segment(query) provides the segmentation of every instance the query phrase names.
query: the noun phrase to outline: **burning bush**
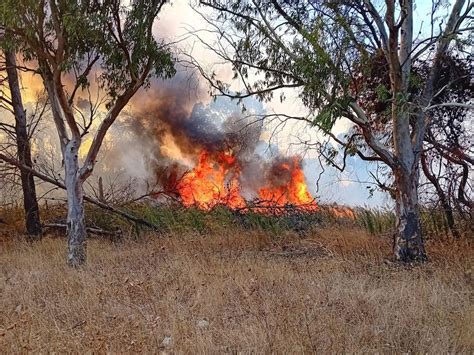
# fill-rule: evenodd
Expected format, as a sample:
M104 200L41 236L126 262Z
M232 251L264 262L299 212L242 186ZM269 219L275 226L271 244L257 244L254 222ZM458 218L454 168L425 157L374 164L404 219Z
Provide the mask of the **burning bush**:
M302 159L296 156L286 157L279 155L265 158L256 148L269 144L260 140L262 126L262 122L252 122L252 114L257 111L249 109L249 115L244 117L238 106L228 100L219 99L206 105L192 101L197 99L183 96L180 87L169 84L156 93L157 100L150 99L145 102L135 105L133 128L144 144L148 141L149 151L148 162L151 171L155 171L155 178L167 194L177 198L186 207L195 206L201 209L208 210L218 205L224 205L232 209L244 210L248 201L258 202L259 212L264 212L274 208L278 209L288 205L297 206L303 211L315 211L318 207L308 188L302 168Z

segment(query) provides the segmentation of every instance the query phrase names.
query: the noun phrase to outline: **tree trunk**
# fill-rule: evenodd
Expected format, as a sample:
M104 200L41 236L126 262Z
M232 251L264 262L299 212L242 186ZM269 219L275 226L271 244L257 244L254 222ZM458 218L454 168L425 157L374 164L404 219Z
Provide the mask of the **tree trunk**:
M7 70L8 80L15 119L15 127L17 150L18 160L23 164L29 167L32 167L31 149L27 129L26 113L23 106L19 84L18 75L16 68L16 62L15 53L11 51L5 51L5 55ZM23 193L23 201L24 205L26 230L29 237L33 240L41 238L41 227L38 204L33 174L24 170L20 170L21 181Z
M67 260L68 264L72 266L78 266L86 262L87 247L86 242L86 232L83 193L83 181L80 176L79 171L78 152L80 144L80 140L72 139L66 146L64 157L65 168L68 211L67 218L68 253Z
M411 174L399 168L395 170L396 194L396 215L397 219L396 228L396 232L394 238L394 256L396 260L404 262L412 262L416 261L423 262L427 260L422 233L421 221L420 217L418 201L418 170Z

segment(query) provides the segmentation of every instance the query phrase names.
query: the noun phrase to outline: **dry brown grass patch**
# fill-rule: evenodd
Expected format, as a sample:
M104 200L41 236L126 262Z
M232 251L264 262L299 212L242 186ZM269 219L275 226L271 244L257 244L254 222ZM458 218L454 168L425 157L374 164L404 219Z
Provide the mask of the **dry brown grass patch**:
M0 244L0 349L6 353L29 352L152 352L265 352L289 353L312 352L472 352L474 334L470 262L473 250L470 242L429 242L428 247L432 261L424 266L403 267L384 262L391 243L357 230L325 229L303 240L291 232L275 238L258 231L229 230L226 234L203 235L190 233L159 238L150 237L145 241L114 244L107 241L91 240L89 244L89 262L83 269L75 270L65 266L65 240L51 237L32 245L18 241Z

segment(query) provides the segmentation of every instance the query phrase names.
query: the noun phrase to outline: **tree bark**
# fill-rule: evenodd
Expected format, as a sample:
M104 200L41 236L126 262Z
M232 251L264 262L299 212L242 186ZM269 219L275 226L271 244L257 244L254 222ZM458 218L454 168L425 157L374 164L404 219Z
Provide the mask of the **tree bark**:
M417 166L411 173L402 168L394 169L396 188L396 215L397 219L396 226L396 232L394 238L394 258L399 261L406 262L425 262L427 258L424 246L418 200L418 186L419 174Z
M71 139L65 148L64 160L65 168L67 199L68 208L67 221L68 252L67 259L68 264L72 266L80 266L86 262L87 246L86 241L87 235L85 223L84 202L83 181L80 176L79 171L78 151L80 146L80 140Z
M394 236L394 258L398 261L404 262L423 261L427 260L423 239L418 198L419 170L419 155L414 149L410 128L410 120L411 108L407 97L409 85L409 77L411 69L411 56L413 41L413 0L400 0L400 23L396 25L396 4L394 0L386 1L387 7L386 21L389 28L388 57L390 82L392 94L392 105L391 109L393 128L393 147L397 163L391 167L394 174L396 189L395 193L396 201L396 232Z
M19 84L18 75L16 67L16 59L14 51L5 51L5 57L7 70L8 80L15 119L15 127L17 150L18 160L23 164L29 167L32 167L31 149L27 129L26 113L23 106ZM20 174L23 193L23 201L25 213L25 222L27 234L31 240L40 239L42 232L35 186L34 177L30 172L24 170L20 170Z

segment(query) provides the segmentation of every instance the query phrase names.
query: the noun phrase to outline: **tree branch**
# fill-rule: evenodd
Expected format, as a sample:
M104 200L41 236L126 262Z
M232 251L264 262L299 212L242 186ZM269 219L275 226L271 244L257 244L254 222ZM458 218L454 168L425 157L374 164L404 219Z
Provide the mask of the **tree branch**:
M133 222L141 224L158 231L160 227L141 218L132 215L124 211L85 195L84 200L89 202L103 209L107 210L111 212L119 215L124 218ZM14 159L9 157L4 154L0 153L0 159L9 164L28 172L42 180L58 187L66 191L66 186L61 182L57 180L39 172L21 163Z

